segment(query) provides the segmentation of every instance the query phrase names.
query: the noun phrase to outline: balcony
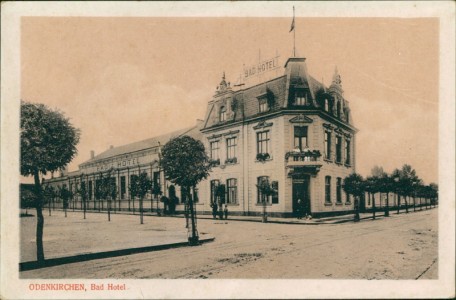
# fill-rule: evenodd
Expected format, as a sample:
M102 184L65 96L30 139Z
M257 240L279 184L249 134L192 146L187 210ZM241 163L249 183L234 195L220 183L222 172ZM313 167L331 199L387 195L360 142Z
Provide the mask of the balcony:
M290 169L288 175L290 176L303 173L309 174L314 174L318 173L322 164L320 160L321 154L319 150L312 150L306 149L302 150L296 149L295 150L287 152L285 156L286 163L286 167Z

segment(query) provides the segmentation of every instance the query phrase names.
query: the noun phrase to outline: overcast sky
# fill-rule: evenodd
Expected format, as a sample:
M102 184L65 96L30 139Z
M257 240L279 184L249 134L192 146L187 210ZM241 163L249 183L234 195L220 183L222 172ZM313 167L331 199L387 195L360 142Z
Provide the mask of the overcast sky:
M206 109L224 70L228 81L234 82L239 78L244 65L254 64L260 59L272 58L278 52L282 66L293 51L293 33L289 33L292 18L115 18L23 17L21 29L21 98L26 101L43 103L62 111L81 132L78 155L69 166L69 170L76 170L79 164L89 159L91 149L98 154L108 149L110 145L119 146L195 124L196 119L203 119ZM378 165L390 172L406 163L411 164L425 183L438 182L438 56L438 19L370 18L296 18L296 40L297 56L306 57L308 70L311 75L329 85L336 65L340 73L345 96L350 102L354 124L358 129L356 149L357 171L364 176L369 175L373 166Z

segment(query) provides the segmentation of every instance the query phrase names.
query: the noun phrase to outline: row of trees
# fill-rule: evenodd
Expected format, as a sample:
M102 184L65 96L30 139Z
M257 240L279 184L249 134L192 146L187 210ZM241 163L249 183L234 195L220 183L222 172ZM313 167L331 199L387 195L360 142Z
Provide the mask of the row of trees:
M49 217L51 214L51 204L54 204L56 198L60 198L63 203L63 208L65 212L65 218L67 215L67 210L69 206L70 200L74 200L76 196L80 196L82 208L84 213L84 219L86 219L87 204L89 197L89 190L87 189L86 182L83 181L84 174L81 174L81 180L74 191L67 189L65 185L56 187L57 189L48 184L44 186L43 194L45 201L48 205L49 211ZM130 195L132 199L138 198L139 201L140 223L143 224L143 219L144 207L143 202L147 194L150 193L154 196L155 200L158 200L158 196L162 194L160 185L150 179L151 178L144 172L139 175L132 176L129 186ZM95 199L99 200L103 199L107 200L107 206L108 222L111 218L112 202L116 200L118 192L115 180L115 169L111 169L104 173L103 172L99 173L95 186L94 193ZM101 200L98 206L100 212L103 209ZM159 212L158 201L157 202L157 214L161 214ZM75 205L73 201L73 211L75 207ZM151 209L152 207L152 199L151 201Z
M347 193L355 197L355 221L359 221L359 208L360 198L364 196L367 191L368 197L372 197L372 207L373 217L375 220L376 206L376 194L386 194L385 216L389 216L389 193L394 193L398 196L397 207L397 213L400 213L401 199L405 202L406 213L408 213L409 204L408 199L413 199L413 207L416 211L416 198L424 198L429 200L429 203L436 203L438 196L438 186L434 182L428 185L424 185L423 181L418 177L415 170L410 165L406 164L400 169L396 169L390 174L384 172L383 168L377 166L372 169L371 174L365 179L360 175L355 172L344 179L343 189Z

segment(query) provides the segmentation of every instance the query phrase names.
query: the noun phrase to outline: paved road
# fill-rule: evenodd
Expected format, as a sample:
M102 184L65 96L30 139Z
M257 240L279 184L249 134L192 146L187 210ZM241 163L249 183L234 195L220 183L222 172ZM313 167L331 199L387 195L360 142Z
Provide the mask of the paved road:
M333 225L308 226L304 225L268 224L213 220L198 220L199 232L207 232L216 237L215 242L196 247L180 248L64 265L20 273L21 278L241 278L290 278L313 279L331 278L344 279L436 279L438 275L438 258L437 208L427 211L396 215L383 219ZM182 219L166 218L166 222L182 222Z

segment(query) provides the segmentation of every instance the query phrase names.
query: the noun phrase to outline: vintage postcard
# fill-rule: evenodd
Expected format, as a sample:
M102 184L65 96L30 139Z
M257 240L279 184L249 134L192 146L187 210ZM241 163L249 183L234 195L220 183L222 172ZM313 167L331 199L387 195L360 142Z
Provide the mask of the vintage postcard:
M223 2L34 2L2 4L1 289L1 299L92 299L349 298L443 298L455 296L454 224L455 66L455 4L446 2Z

